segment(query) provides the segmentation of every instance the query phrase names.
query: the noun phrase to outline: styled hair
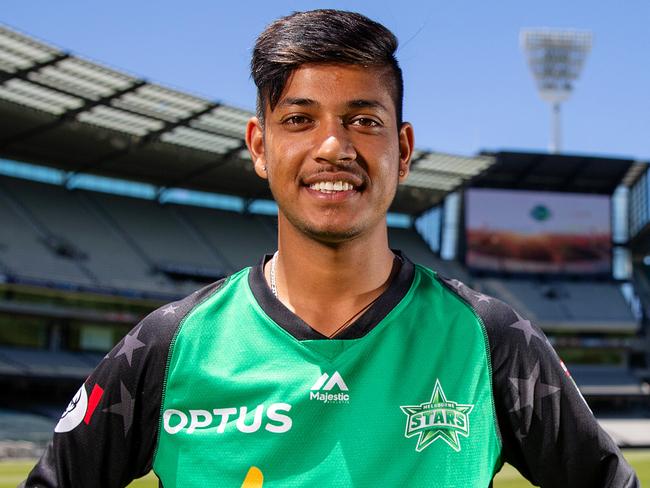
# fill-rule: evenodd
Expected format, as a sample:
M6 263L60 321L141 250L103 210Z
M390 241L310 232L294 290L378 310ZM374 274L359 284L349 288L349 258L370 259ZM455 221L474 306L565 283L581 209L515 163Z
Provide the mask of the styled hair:
M258 37L253 52L251 63L251 75L257 87L257 116L263 125L266 103L272 111L277 104L288 80L294 70L306 63L339 64L387 67L387 83L392 91L397 115L398 129L401 125L402 117L403 82L402 73L394 53L399 45L394 34L384 26L358 13L328 9L303 12L297 12L277 20L268 26Z

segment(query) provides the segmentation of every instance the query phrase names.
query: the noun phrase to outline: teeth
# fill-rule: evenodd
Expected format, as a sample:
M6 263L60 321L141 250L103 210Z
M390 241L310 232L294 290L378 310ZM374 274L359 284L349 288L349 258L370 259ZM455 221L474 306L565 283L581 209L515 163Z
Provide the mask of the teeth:
M310 185L310 188L314 190L325 192L350 191L354 189L353 185L347 182L341 181L328 181L326 182L318 182Z

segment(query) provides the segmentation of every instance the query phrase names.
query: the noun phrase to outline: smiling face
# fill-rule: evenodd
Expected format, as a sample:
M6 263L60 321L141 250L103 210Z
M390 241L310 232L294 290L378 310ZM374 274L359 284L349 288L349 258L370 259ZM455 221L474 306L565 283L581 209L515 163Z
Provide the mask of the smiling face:
M395 101L387 68L352 65L308 64L297 68L289 78L278 102L273 111L266 107L264 127L254 117L248 124L246 138L258 175L269 180L270 188L279 208L279 225L281 230L287 226L321 242L334 243L346 241L385 226L385 215L394 197L398 181L406 179L413 142L413 132L409 123L397 128Z

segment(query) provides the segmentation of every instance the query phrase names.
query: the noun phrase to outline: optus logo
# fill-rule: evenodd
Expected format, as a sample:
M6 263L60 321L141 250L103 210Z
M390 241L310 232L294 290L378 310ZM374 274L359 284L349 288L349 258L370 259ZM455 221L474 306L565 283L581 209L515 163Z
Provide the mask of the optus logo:
M241 433L253 433L263 428L270 433L283 433L289 431L292 426L292 420L287 414L291 409L291 405L284 403L273 403L267 408L263 405L259 405L250 413L247 406L223 408L216 408L212 410L196 409L185 411L174 409L167 409L163 414L163 425L166 432L173 435L183 431L188 434L192 434L198 430L216 427L215 431L219 434L225 433L227 427L233 425L232 418L237 417L234 426Z

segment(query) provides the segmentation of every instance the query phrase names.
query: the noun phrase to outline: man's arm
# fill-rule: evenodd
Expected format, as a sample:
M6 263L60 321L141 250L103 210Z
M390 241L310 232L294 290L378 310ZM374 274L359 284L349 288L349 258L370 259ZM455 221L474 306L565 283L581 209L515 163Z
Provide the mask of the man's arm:
M610 436L600 427L563 364L541 330L501 301L478 293L456 282L446 282L472 306L484 323L489 340L495 405L503 447L503 460L513 465L531 482L542 487L638 487L639 483L633 471Z
M568 372L541 330L529 321L510 309L511 317L500 325L498 331L487 331L490 336L495 403L503 445L503 458L518 469L530 481L543 487L596 487L632 487L640 486L634 473L611 438L599 425Z
M55 428L53 438L42 457L30 473L23 486L28 488L91 487L121 488L127 486L133 479L143 476L151 469L158 436L160 413L168 357L172 341L183 319L194 307L219 287L222 282L217 282L178 302L172 303L153 312L139 323L102 361L77 392Z
M124 487L133 479L145 475L151 468L153 451L156 441L166 354L169 342L156 337L156 316L162 314L158 310L138 324L102 361L77 392L63 414L55 429L53 437L44 454L27 478L25 487L74 487L91 486Z

